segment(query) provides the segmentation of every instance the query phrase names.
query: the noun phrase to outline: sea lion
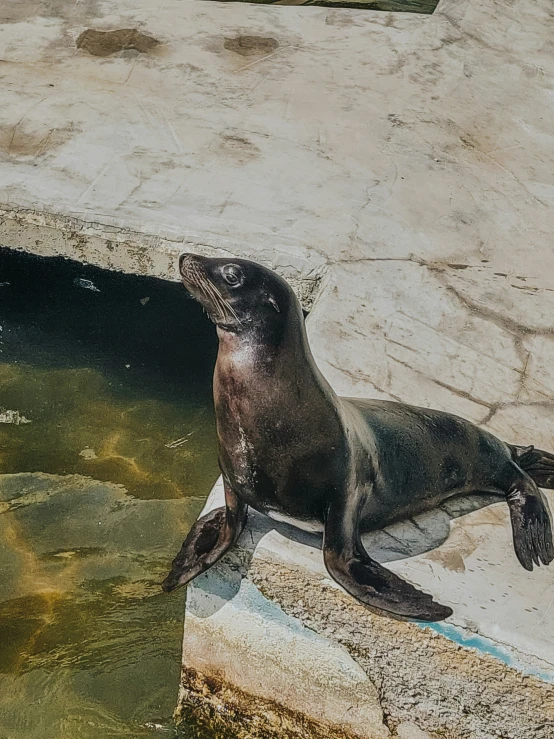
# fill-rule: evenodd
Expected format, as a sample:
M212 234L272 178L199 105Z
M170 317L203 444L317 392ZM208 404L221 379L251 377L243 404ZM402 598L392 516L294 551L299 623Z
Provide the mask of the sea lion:
M474 493L493 493L504 497L509 507L516 555L525 570L554 559L551 520L547 501L538 486L554 489L554 454L508 444L464 419L451 414L390 401L338 398L317 368L309 348L301 306L287 282L267 268L250 261L200 257L185 253L179 261L183 284L202 305L217 327L219 348L214 377L214 395L219 445L219 463L223 477L226 505L196 520L162 586L167 592L185 584L214 564L237 540L245 524L248 507L306 529L323 531L323 555L328 574L352 596L373 610L402 619L439 621L453 614L451 609L440 604L369 557L361 542L360 534L433 508L451 496Z

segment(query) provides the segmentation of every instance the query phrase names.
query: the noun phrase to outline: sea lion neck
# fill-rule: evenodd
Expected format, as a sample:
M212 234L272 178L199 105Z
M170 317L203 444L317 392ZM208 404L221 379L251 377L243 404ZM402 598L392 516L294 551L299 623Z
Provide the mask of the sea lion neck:
M297 395L301 386L306 393L319 392L318 388L325 388L330 394L332 391L316 366L309 345L302 314L299 309L297 317L296 312L290 311L282 325L282 330L267 330L264 325L254 325L236 333L218 329L219 347L215 371L216 384L226 385L230 381L236 388L241 387L243 395L248 396L259 391L272 396L276 393L284 399L289 394Z
M268 328L262 324L256 324L244 327L238 331L228 331L218 326L217 332L219 340L218 359L218 365L225 366L242 367L250 373L255 374L259 371L272 374L282 368L290 367L297 362L305 363L313 361L303 323L293 319L288 321L281 327Z

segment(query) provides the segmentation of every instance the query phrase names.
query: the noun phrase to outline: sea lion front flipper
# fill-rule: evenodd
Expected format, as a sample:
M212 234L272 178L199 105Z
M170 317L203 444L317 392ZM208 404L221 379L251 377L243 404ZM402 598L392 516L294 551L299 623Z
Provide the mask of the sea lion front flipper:
M431 596L419 590L369 557L360 540L358 528L358 513L352 513L336 504L330 507L326 520L323 551L326 568L333 579L355 598L372 609L403 620L411 619L432 622L442 620L452 615L452 609L435 602ZM351 506L359 511L360 506Z
M523 567L529 571L533 571L533 563L538 566L542 563L547 566L554 558L554 549L551 518L547 501L541 490L526 475L523 479L514 484L507 495L507 500L510 512L514 545L517 558Z
M187 584L200 574L208 569L220 559L238 539L246 521L247 506L236 497L229 487L225 483L226 506L215 509L197 520L189 532L179 552L173 561L171 571L162 583L162 589L166 592L170 592L179 587Z

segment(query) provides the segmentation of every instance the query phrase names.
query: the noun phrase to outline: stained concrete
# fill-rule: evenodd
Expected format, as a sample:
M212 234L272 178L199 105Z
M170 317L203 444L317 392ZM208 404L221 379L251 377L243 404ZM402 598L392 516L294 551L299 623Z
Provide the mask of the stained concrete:
M554 252L552 248L554 185L554 98L553 11L549 0L442 0L433 16L316 8L269 7L175 0L29 4L8 0L0 14L0 124L0 242L39 253L64 253L99 265L176 279L175 257L182 250L253 257L287 276L312 310L308 323L312 347L320 367L339 393L398 399L460 413L512 442L554 448ZM455 737L554 737L547 693L554 671L551 570L524 573L514 557L505 506L498 504L477 509L449 507L368 542L382 561L454 608L454 616L421 653L418 632L401 631L391 645L409 643L425 665L457 643L461 662L445 659L441 681L446 699L457 702L444 707L423 690L430 679L412 665L393 683L406 659L388 661L382 646L372 656L382 671L370 669L372 645L343 644L331 631L332 611L308 602L287 624L301 640L307 629L326 639L340 669L362 668L377 695L368 686L362 702L373 717L362 736L417 730ZM249 601L232 593L218 601L216 572L189 588L184 664L265 700L285 700L288 711L319 711L317 720L330 727L342 722L345 693L330 691L328 708L304 697L307 680L300 649L283 649L281 663L273 662L271 679L264 674L266 653L283 643L274 610L280 591L276 584ZM242 542L248 590L255 579L256 562L269 559L277 573L284 567L327 588L317 542L295 541L291 532L273 533L254 521ZM89 28L99 31L134 29L160 42L143 53L129 48L101 58L77 47L77 39ZM500 709L479 702L480 670L497 665ZM519 679L533 681L533 710L526 713L516 687ZM263 640L248 642L249 628L264 602ZM389 621L374 619L364 627L387 638ZM242 643L256 672L235 668ZM234 636L223 651L212 636L228 628ZM343 605L350 624L362 623L362 614ZM326 671L310 674L315 685L324 682ZM452 682L461 669L468 677L466 683Z

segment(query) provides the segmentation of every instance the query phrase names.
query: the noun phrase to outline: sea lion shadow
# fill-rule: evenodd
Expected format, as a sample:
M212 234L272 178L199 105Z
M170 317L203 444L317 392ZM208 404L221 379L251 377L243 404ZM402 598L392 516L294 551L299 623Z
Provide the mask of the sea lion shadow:
M377 530L363 535L362 539L369 556L382 564L416 556L434 550L449 538L452 520L503 500L498 496L486 494L452 498L437 508L406 520L401 521L381 530ZM283 557L283 565L287 567L287 560L294 566L295 551L287 551L287 542L300 543L317 550L322 548L322 535L305 532L288 524L277 522L250 509L248 524L239 541L240 556L235 550L224 559L231 567L223 566L226 572L220 571L225 581L224 596L220 586L216 586L218 598L212 601L208 614L205 610L206 602L204 602L204 616L209 616L238 594L243 578L247 574L255 553L265 536L276 530L285 540L280 547ZM211 591L209 577L202 588Z
M459 496L445 502L435 509L396 523L383 529L363 534L362 539L365 549L371 557L382 564L419 555L437 548L446 541L450 533L450 524L452 520L502 500L500 496L485 494L481 495ZM289 540L315 548L322 549L322 535L305 532L289 524L276 522L256 512L250 511L251 522L240 544L247 544L249 539L252 556L258 544L267 533L274 530Z

